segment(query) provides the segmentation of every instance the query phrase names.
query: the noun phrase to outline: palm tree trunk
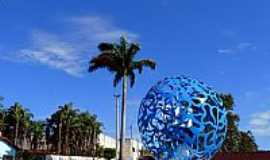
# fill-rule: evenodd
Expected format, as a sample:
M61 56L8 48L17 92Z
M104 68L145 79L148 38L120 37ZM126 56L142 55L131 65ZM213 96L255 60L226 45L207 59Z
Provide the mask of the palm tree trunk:
M120 154L119 152L120 156L119 155L120 159L120 160L124 160L124 146L125 148L124 144L125 138L126 122L126 115L127 99L128 83L128 76L125 74L123 78L122 85L122 100L121 117L121 123L120 140Z
M115 117L116 115L115 121L116 125L115 123L116 127L115 125L116 129L116 160L120 159L117 157L119 157L118 152L118 129L119 131L118 126L119 128L118 124L119 120L118 122L118 114L119 116L118 111L118 101L119 95L115 95L115 113L116 111Z
M58 142L57 151L59 155L61 152L61 148L62 144L61 140L62 142L62 132L61 134L62 128L62 120L60 120L60 122L58 126Z
M65 140L65 146L64 151L65 149L64 154L65 154L69 155L70 153L69 149L70 151L69 146L69 133L70 135L69 126L69 122L66 127Z
M15 133L14 144L17 145L18 145L18 139L19 125L19 121L17 121L16 124L15 129Z

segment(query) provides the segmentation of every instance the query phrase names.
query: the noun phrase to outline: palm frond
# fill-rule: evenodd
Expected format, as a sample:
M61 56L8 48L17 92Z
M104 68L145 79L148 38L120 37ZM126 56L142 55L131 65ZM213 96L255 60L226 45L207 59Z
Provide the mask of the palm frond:
M115 70L109 66L105 64L93 64L91 65L90 65L88 70L89 72L93 72L99 69L106 69L111 72L112 72Z
M108 43L102 42L104 43L100 43L98 46L98 48L100 51L104 51L113 50L114 46L113 48L113 44L109 43Z
M139 44L133 43L131 43L128 49L128 54L131 54L134 58L134 56L140 49L140 48Z
M120 39L120 45L123 52L126 52L127 46L128 48L128 43L127 39L123 36L121 36Z
M115 76L113 82L113 86L116 87L117 85L121 80L123 76L124 75L118 72L115 74Z
M127 64L126 57L127 59L127 54L128 44L127 39L125 37L121 36L120 38L120 42L117 48L118 48L118 51L121 57L123 58L125 65Z
M88 71L91 72L92 72L98 69L102 68L106 68L110 71L116 71L118 67L119 70L118 64L119 59L112 54L108 53L103 53L91 59L90 62Z
M145 60L135 61L134 61L132 65L132 69L138 69L139 73L142 73L143 67L149 67L149 68L154 70L156 66L156 63L153 61L149 59L143 59Z
M99 55L91 59L89 63L89 67L88 71L91 72L95 71L95 70L104 68L113 73L115 73L115 76L113 82L114 87L118 86L117 85L122 79L124 75L128 76L128 77L130 81L130 86L131 88L135 84L135 80L136 76L135 75L134 70L138 70L140 74L141 73L142 73L144 67L148 67L151 69L155 69L156 65L156 63L150 59L146 59L135 61L135 55L139 52L140 48L139 44L135 43L129 43L127 39L121 35L119 43L105 43L105 42L98 45L98 47L101 52Z
M132 70L129 74L130 84L131 89L133 86L134 86L136 77L135 78L135 74Z
M156 68L156 64L153 60L147 59L143 60L140 60L140 63L144 66L149 67L149 68L154 70Z
M127 53L126 60L128 64L132 62L135 56L138 52L140 49L140 48L139 44L133 43L131 43L128 48L127 51Z

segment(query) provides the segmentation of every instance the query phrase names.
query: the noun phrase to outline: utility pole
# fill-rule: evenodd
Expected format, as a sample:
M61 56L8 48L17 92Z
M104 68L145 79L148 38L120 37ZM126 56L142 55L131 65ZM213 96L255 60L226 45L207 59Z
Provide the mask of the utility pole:
M131 122L130 129L130 138L133 139L133 127Z
M131 122L130 129L130 136L131 150L132 152L131 153L133 158L135 147L133 145L133 127Z
M118 152L118 100L120 96L119 94L114 94L115 102L115 113L116 111L115 115L115 119L116 133L115 137L116 141L116 160L120 159L117 157L119 157Z

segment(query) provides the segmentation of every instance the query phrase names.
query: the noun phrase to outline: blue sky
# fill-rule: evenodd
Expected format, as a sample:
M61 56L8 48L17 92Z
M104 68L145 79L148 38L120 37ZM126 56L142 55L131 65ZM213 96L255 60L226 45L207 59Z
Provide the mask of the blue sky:
M58 2L54 0L40 1L30 0L26 1L12 0L2 0L0 7L0 95L5 97L4 104L8 106L16 101L20 102L34 113L36 119L45 118L55 111L57 106L71 101L82 110L87 110L98 115L99 119L104 122L106 133L114 134L114 107L113 94L120 91L112 87L112 80L113 76L105 71L99 71L93 74L86 73L88 60L97 53L96 45L102 41L116 41L120 34L126 35L132 40L140 42L142 49L137 58L148 57L155 59L158 64L156 72L145 70L142 76L138 76L136 86L129 91L128 124L136 125L136 114L140 101L152 84L166 76L177 75L188 75L205 82L219 91L233 94L236 103L235 110L241 117L240 127L244 130L252 130L261 149L270 149L270 145L268 141L270 137L270 49L269 45L270 39L270 2L266 0L255 1L247 0L206 1L184 0L167 0L107 1L94 0L88 1L80 1L70 0Z

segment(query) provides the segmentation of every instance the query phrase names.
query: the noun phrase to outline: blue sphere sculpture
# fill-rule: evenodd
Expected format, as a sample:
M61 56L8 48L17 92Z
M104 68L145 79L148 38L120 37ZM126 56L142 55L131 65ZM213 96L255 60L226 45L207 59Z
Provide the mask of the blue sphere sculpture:
M212 90L210 87L199 81L185 76L179 76L177 77L170 77L158 82L156 85L151 88L141 103L138 116L138 125L142 140L145 147L154 154L157 159L192 160L208 160L219 150L226 136L227 126L226 110L223 105L223 101L216 91Z

